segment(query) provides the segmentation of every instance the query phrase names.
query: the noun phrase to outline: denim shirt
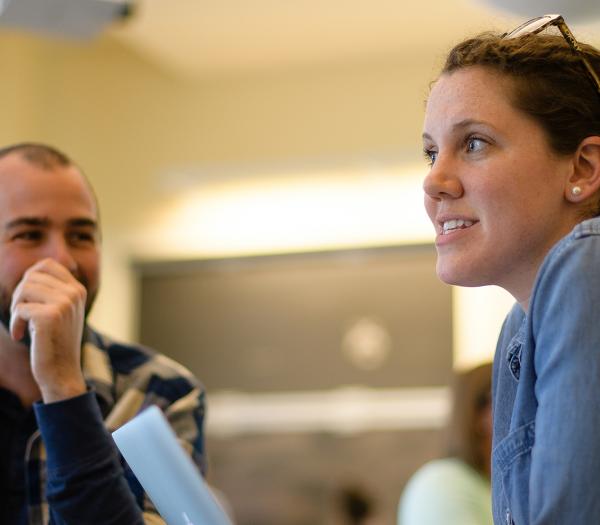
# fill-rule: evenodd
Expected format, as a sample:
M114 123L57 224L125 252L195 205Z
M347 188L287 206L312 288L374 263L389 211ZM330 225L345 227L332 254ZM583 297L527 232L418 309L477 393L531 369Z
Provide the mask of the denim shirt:
M600 523L600 217L580 223L551 249L539 270L532 294L527 316L517 304L508 315L501 332L494 362L493 393L494 430L492 460L492 489L494 524L521 525L587 525Z

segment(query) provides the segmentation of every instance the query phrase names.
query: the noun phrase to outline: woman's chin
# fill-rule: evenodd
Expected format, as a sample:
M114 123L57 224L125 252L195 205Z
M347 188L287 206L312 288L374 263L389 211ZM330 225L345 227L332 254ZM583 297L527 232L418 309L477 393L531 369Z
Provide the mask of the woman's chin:
M454 266L447 265L443 265L438 262L436 271L439 279L446 284L467 287L475 287L484 286L490 284L483 279L482 277L463 267L458 268Z

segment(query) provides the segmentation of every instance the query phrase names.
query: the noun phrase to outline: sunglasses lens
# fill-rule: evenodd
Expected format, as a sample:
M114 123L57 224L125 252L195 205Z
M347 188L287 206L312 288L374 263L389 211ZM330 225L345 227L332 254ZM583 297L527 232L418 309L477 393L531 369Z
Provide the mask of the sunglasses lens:
M524 23L506 35L504 38L508 39L512 38L516 38L525 34L536 33L540 31L553 22L558 18L556 15L547 15L535 18Z

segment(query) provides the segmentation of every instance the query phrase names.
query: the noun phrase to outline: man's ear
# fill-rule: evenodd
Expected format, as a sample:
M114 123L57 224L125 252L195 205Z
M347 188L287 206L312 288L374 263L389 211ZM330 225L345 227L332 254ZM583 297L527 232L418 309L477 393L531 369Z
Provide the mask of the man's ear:
M568 201L575 203L580 203L586 200L600 190L600 136L589 136L582 141L573 156L573 171L569 178L565 187L565 196Z

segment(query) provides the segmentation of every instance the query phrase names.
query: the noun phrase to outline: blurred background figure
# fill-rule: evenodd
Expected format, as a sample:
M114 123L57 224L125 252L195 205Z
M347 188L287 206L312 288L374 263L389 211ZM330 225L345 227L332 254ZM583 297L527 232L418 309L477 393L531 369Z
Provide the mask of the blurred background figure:
M452 411L448 426L448 442L447 457L428 462L414 474L407 484L401 498L398 511L398 525L484 525L492 524L490 481L490 464L492 429L491 400L491 377L492 365L488 363L457 375L454 382Z
M336 503L338 508L340 519L339 523L345 525L375 525L380 523L377 519L377 503L375 498L364 487L356 485L348 485L340 488L336 496Z

